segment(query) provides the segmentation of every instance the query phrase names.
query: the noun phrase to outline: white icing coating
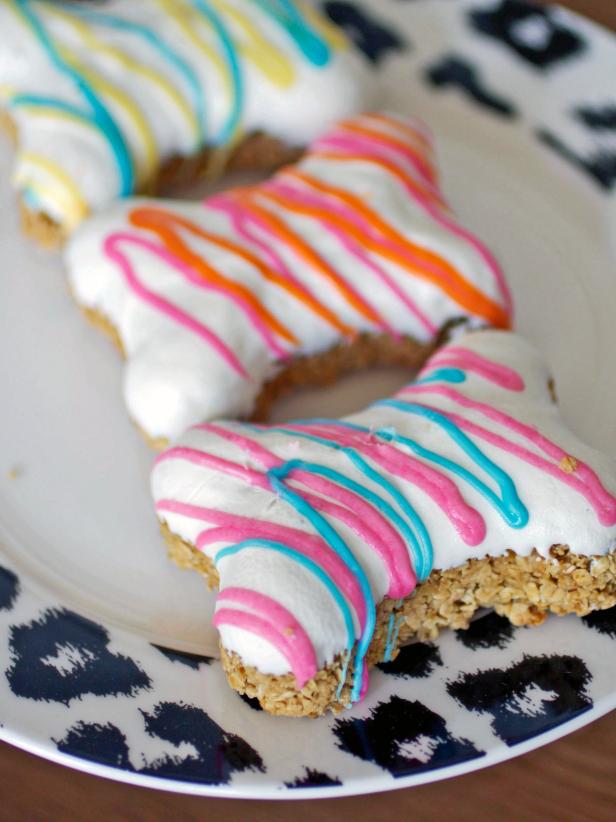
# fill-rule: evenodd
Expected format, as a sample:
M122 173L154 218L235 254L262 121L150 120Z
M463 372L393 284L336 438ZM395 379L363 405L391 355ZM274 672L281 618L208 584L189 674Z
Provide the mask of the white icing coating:
M157 167L170 157L197 154L203 146L236 143L242 135L261 130L291 146L302 146L338 119L364 108L370 96L372 83L364 59L350 49L344 35L321 16L312 3L296 3L311 36L329 51L329 59L312 59L309 42L305 54L302 30L297 37L280 22L286 16L277 4L262 4L254 0L112 0L103 5L88 3L63 4L28 0L9 0L0 4L0 99L16 122L20 139L14 182L33 210L41 210L71 229L87 211L99 210L118 197L122 179L104 130L67 115L66 105L90 115L93 107L77 84L57 62L46 43L86 79L113 119L127 147L135 172L133 191L155 176ZM237 65L237 82L224 41L206 15L214 13L228 36ZM237 103L237 123L229 127ZM39 98L36 105L23 96ZM80 197L72 197L70 189L75 188ZM53 104L41 106L43 98Z
M249 415L264 382L276 372L283 357L325 351L342 340L347 332L398 333L427 343L450 320L465 316L471 325L508 323L508 297L499 271L481 244L457 226L441 199L436 182L426 180L425 167L433 171L430 143L422 126L407 118L362 115L335 127L316 141L300 164L251 189L223 194L201 203L136 199L123 201L81 226L65 251L71 287L78 302L105 315L117 329L126 352L125 397L131 417L152 437L174 438L191 425L204 419ZM122 234L121 251L139 284L215 333L238 359L250 378L241 375L200 335L136 293L116 257L110 257L106 242ZM292 342L274 330L278 352L269 345L249 315L231 294L204 288L203 264L249 292L251 299L296 338ZM177 229L173 246L162 236L164 247L175 256L160 253L161 237L152 226L135 226L134 214L144 208L164 210L167 220L188 220L196 230ZM239 202L245 220L247 205L263 212L247 224L251 238L240 232L225 209ZM299 251L288 238L263 223L263 214L293 232L309 251ZM203 230L255 257L263 271L250 259L194 233ZM177 264L178 237L194 279L188 281ZM281 286L280 268L285 265L297 284L295 293ZM323 309L320 313L296 294L298 288L308 290ZM344 281L348 294L333 284L329 272ZM458 290L447 284L451 279L460 284ZM340 222L327 223L332 213ZM352 204L341 198L357 198Z
M485 523L485 536L476 544L469 544L440 506L418 485L384 469L376 459L386 442L377 431L410 438L432 453L470 471L490 489L500 495L496 480L435 421L385 405L374 405L343 420L368 429L362 443L376 450L361 455L410 502L427 529L434 551L433 568L454 568L470 558L502 555L509 549L526 556L534 549L547 558L552 545L565 543L577 555L604 555L616 549L616 465L613 460L582 443L564 424L548 389L549 373L539 354L523 339L509 332L483 331L467 334L453 345L443 348L422 372L422 379L433 377L419 392L402 389L397 400L425 404L448 415L458 414L458 425L489 460L510 479L529 518L520 528L508 523L490 500L457 474L421 454L415 458L423 465L438 469L456 484L464 501ZM175 534L193 544L215 524L185 515L184 504L298 529L302 533L316 535L315 525L270 487L257 487L217 466L189 461L180 449L192 449L264 475L264 466L240 443L227 441L216 428L189 430L160 458L152 473L152 490L159 516ZM346 636L339 607L314 574L293 560L257 545L218 562L221 590L239 586L265 594L285 606L297 618L313 645L319 667L331 662L345 647ZM257 443L283 461L298 460L336 470L370 491L392 501L381 485L367 477L347 453L292 433L225 422L220 427ZM264 673L281 674L289 670L289 661L269 643L240 628L222 625L221 635L224 646ZM367 576L376 603L388 593L389 577L384 563L366 541L331 514L323 516L347 544ZM455 369L464 371L464 381L447 381L439 372L450 353L462 349L513 371L523 379L523 389L503 386L461 363ZM492 443L464 425L473 423L548 461L551 473ZM244 532L230 533L202 549L212 558L223 548L260 533L254 523ZM475 407L464 405L465 400L484 404L533 429L532 439ZM587 494L569 483L586 483L597 491L598 509ZM395 449L409 465L413 452L398 440ZM287 483L296 491L306 491L304 480L298 475ZM462 402L439 392L442 388L456 390ZM549 439L550 446L541 446L538 436ZM319 423L312 422L310 431L319 432ZM367 517L357 508L358 515L367 523ZM396 510L402 514L401 504L393 502ZM591 471L596 472L595 480L588 480ZM168 500L177 505L171 511Z

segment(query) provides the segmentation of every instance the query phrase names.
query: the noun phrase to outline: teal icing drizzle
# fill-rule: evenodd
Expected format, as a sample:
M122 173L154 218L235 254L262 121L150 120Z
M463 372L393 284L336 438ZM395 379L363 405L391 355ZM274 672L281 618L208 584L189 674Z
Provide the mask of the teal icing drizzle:
M414 441L403 437L396 436L395 440L409 446L416 453L446 468L464 479L487 498L501 514L507 523L514 528L522 528L527 525L529 518L528 510L523 503L510 476L485 455L463 431L442 413L415 403L408 403L392 399L378 401L375 406L391 407L406 413L418 415L436 424L483 470L492 478L499 488L501 495L501 499L482 482L461 466L424 448Z
M462 383L466 381L466 375L462 370L455 368L443 368L441 369L436 369L425 377L413 381L412 385L418 385L427 384L435 382L446 382L454 384Z
M74 69L63 60L36 14L31 8L28 0L15 0L19 12L38 40L54 66L72 81L81 95L91 108L91 116L77 109L70 112L84 119L101 131L109 145L117 165L120 179L120 194L125 197L134 190L134 172L132 160L126 143L112 116L88 82ZM54 107L60 110L67 110L67 104L52 98L39 97L40 104Z
M244 106L244 83L236 48L231 37L221 19L205 0L191 0L191 4L198 12L212 27L218 36L231 76L233 89L230 114L220 133L214 140L214 144L219 145L228 141L237 132Z
M314 65L320 67L326 65L330 58L330 50L326 43L310 26L291 0L253 0L261 9L276 20L287 32L295 42L303 55Z
M356 702L360 694L365 657L374 631L376 608L366 576L349 548L336 531L309 503L284 484L283 479L296 469L323 476L356 493L372 504L398 528L415 552L417 577L422 580L430 574L432 563L432 547L429 535L418 515L399 490L368 464L356 450L321 436L280 426L266 430L309 440L341 452L369 479L380 486L397 504L420 535L422 546L406 521L382 497L333 469L298 459L291 460L268 472L272 488L301 515L305 517L325 540L345 561L360 583L369 616L356 650L354 678L351 699ZM376 402L375 406L389 407L422 417L440 427L470 459L496 483L500 492L500 497L481 479L460 464L422 446L413 439L398 434L393 426L376 430L354 423L323 418L296 421L298 425L331 427L333 434L337 426L360 432L407 447L414 454L456 475L485 497L511 527L522 528L528 523L529 515L510 476L484 454L466 434L443 413L420 404L392 399ZM389 617L383 661L390 661L404 620L395 611ZM440 381L459 383L466 381L466 373L454 367L435 370L414 384ZM337 693L339 699L345 681L351 652L349 652ZM258 432L263 429L244 423L245 428ZM402 601L397 601L395 608L399 609Z
M231 100L229 113L218 134L209 139L207 135L207 107L202 85L196 73L180 54L145 23L130 21L102 11L64 2L57 4L72 14L89 22L133 34L147 43L169 64L181 74L190 92L198 129L197 140L199 149L209 140L214 146L229 142L238 131L245 105L245 86L240 57L232 35L222 18L211 6L207 0L187 0L191 7L210 25L216 36L231 79ZM120 196L127 196L135 190L135 166L129 147L113 116L92 86L79 72L63 59L43 24L32 7L32 0L15 0L17 10L36 38L56 69L71 80L90 111L86 111L50 96L18 94L8 104L14 108L26 105L52 108L69 113L100 132L109 147L118 170ZM252 0L265 14L272 18L291 38L305 58L317 68L326 65L330 58L330 50L326 42L309 24L291 0Z
M341 694L347 678L348 673L348 669L351 661L352 655L352 650L347 650L345 654L344 662L342 668L339 683L336 690L336 700L340 701ZM346 707L352 707L349 703Z
M369 581L364 571L345 542L336 531L319 512L298 494L284 484L284 478L294 470L303 470L333 479L346 479L327 468L298 460L291 460L267 472L273 489L301 515L307 519L330 546L343 560L358 580L366 606L366 622L357 645L351 701L356 703L360 696L366 655L374 632L376 621L376 608Z
M380 438L387 442L394 442L408 447L414 454L436 464L461 478L488 500L491 504L511 527L522 528L528 523L529 516L528 511L519 496L514 483L508 475L482 452L456 425L437 412L433 412L447 424L447 432L479 466L488 473L497 484L501 492L502 498L495 494L493 490L471 472L455 462L422 446L414 440L398 434L393 427L375 429L342 420L323 418L295 421L299 424L323 424L350 429ZM395 407L406 412L412 405L396 400L383 400L373 404Z
M249 548L262 548L278 552L292 559L313 573L327 589L341 611L344 621L347 634L347 651L351 650L354 644L355 632L352 613L344 597L336 585L320 566L308 557L284 544L273 540L253 538L222 549L215 555L214 561L217 566L225 557L229 557Z
M167 43L157 34L145 25L91 9L64 2L60 4L68 11L92 23L121 31L126 31L142 39L182 75L190 90L199 129L198 140L198 148L204 147L206 136L206 106L202 85L192 67Z
M35 211L39 210L41 204L37 193L30 188L25 188L21 193L21 197L30 210Z
M284 427L271 428L271 431L312 441L345 454L353 464L369 479L384 489L397 504L410 522L415 531L411 530L408 524L388 503L368 489L336 472L337 482L353 490L375 506L380 512L385 514L399 530L412 553L415 570L420 581L425 579L431 571L433 556L432 543L428 532L422 520L403 494L390 482L368 464L365 459L352 448L344 446L320 436L294 430L289 430Z
M107 135L101 122L94 120L77 107L66 102L49 97L29 94L17 94L8 102L8 109L24 106L39 108L45 108L49 107L61 112L68 114L86 124L94 128L102 135L103 139L107 140Z
M386 646L382 661L387 663L391 661L393 651L396 646L399 632L401 626L404 621L403 617L396 613L395 609L389 616ZM402 606L403 600L397 600L394 607L397 609Z

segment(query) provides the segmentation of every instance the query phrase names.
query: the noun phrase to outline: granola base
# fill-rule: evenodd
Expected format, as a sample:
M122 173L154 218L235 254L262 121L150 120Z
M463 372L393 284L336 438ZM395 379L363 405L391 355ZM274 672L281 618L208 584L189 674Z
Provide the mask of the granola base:
M366 659L369 668L382 661L386 648L389 618L393 612L402 622L391 659L395 659L402 645L412 639L435 639L444 628L467 629L476 611L482 608L492 608L518 626L532 626L541 624L549 613L563 615L572 613L582 616L592 611L611 607L616 604L616 553L604 556L582 556L571 553L569 546L557 545L552 547L549 558L543 558L535 550L528 556L521 556L510 550L503 556L470 560L458 567L444 571L436 570L397 609L395 601L386 598L378 605L376 630ZM340 657L323 669L299 691L291 673L280 676L265 674L243 663L240 657L221 646L221 660L230 686L240 693L257 699L262 708L271 714L293 717L317 717L329 711L336 713L348 705L353 672L349 669L341 694L337 695L343 670L343 661ZM218 586L218 575L212 560L175 534L162 522L161 528L170 556L180 567L200 571L211 589Z
M218 179L224 174L235 172L265 172L295 161L302 155L301 147L290 146L274 137L262 132L254 132L245 136L237 145L222 149L205 148L196 155L186 157L174 156L165 161L158 171L157 176L135 193L163 196L184 185L210 179ZM62 247L70 232L47 213L29 208L23 199L19 198L19 208L23 233L43 247L52 250ZM0 130L5 132L14 146L19 144L19 132L15 121L6 110L0 110Z

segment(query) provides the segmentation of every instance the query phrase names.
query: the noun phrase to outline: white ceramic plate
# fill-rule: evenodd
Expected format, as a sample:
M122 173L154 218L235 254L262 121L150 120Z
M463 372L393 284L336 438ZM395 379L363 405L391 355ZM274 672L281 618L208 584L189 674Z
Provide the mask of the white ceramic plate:
M492 614L478 621L467 634L445 634L435 645L412 645L374 676L367 700L338 719L287 720L268 717L227 689L208 620L213 602L197 576L178 571L166 559L147 493L151 453L127 420L120 396L121 366L107 342L83 323L64 286L60 261L22 240L8 183L12 153L6 144L0 154L0 244L4 273L0 285L0 561L0 736L17 745L73 767L135 783L186 792L241 797L289 798L380 791L439 779L506 759L568 733L616 706L616 614L609 611L588 619L553 619L537 630L516 630ZM436 133L446 192L465 222L492 246L504 264L514 291L518 328L543 350L554 369L565 418L587 441L616 455L616 377L614 367L616 128L616 40L595 26L560 9L541 10L518 0L324 2L331 16L349 28L376 66L385 107L422 115ZM295 397L277 409L277 418L344 413L402 383L402 374L382 372L345 381L330 391Z

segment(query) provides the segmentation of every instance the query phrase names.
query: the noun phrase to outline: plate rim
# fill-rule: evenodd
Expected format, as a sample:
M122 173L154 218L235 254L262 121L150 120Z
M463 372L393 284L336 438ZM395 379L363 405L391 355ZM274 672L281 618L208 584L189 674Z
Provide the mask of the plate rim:
M0 740L26 752L56 764L91 775L134 786L180 794L225 799L292 801L311 799L326 799L365 795L399 790L454 778L497 765L551 744L593 723L616 709L616 688L611 695L594 702L593 707L545 732L512 746L502 745L492 751L463 762L406 776L395 777L385 772L369 779L361 777L366 786L347 779L342 785L302 787L271 787L242 786L240 791L232 783L217 785L136 773L63 752L41 743L34 743L0 726Z

